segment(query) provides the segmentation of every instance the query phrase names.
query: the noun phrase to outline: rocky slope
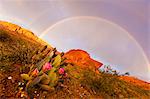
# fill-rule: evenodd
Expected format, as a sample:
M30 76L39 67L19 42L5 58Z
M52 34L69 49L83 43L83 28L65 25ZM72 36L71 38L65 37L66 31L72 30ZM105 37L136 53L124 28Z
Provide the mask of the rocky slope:
M35 41L43 45L47 45L51 47L50 45L45 42L41 39L39 38L32 32L19 26L8 22L2 21L0 21L0 28L5 30L10 31L15 34L19 35L19 34L23 36L21 37L25 37L29 39L27 40L31 39L29 40Z
M33 65L36 68L41 65L43 60L44 60L51 55L51 51L55 53L49 62L53 64L56 56L60 54L55 48L53 48L42 40L37 37L31 32L16 25L6 22L0 21L0 99L17 98L45 98L73 98L124 98L135 98L139 97L148 98L150 95L150 84L146 82L139 80L129 76L123 76L115 75L110 73L98 71L98 68L104 65L100 62L93 60L87 52L79 49L75 50L71 50L63 55L62 59L66 59L59 65L63 64L65 65L64 69L68 76L63 76L58 83L54 86L54 90L49 92L42 89L38 86L32 87L30 93L25 90L26 84L20 75L23 73L28 73Z

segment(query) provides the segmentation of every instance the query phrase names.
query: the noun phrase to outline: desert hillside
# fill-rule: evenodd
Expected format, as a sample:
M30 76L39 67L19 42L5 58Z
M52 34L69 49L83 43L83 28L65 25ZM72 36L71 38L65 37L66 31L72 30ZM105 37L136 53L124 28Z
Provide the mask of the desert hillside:
M119 75L116 71L111 69L111 67L106 67L105 70L97 70L104 64L91 58L87 52L80 49L72 49L67 52L58 52L57 49L52 47L48 44L42 40L38 38L35 34L14 24L2 21L0 21L0 99L16 99L20 98L25 99L61 99L68 98L66 99L83 98L105 99L110 98L141 98L148 99L150 96L150 83L146 82L130 76L126 75Z

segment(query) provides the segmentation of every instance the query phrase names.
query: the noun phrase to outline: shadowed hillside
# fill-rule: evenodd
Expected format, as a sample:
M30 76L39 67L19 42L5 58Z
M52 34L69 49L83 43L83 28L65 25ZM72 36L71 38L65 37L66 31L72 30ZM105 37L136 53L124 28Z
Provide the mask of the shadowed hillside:
M78 98L107 98L138 98L140 97L146 99L150 96L150 84L146 82L139 80L129 76L121 76L116 73L112 73L103 71L98 71L98 68L104 65L100 62L93 60L87 52L82 50L71 50L65 53L59 52L54 48L49 45L37 37L31 32L16 25L6 22L0 21L0 99L17 98L29 99L35 98L39 99L48 98L48 99L67 98L71 99Z

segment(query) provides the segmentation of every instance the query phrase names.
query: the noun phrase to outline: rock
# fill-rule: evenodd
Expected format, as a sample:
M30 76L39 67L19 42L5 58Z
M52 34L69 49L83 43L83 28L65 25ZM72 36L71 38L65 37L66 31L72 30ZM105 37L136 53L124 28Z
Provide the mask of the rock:
M88 68L91 69L96 70L104 64L102 63L97 61L91 58L90 56L86 51L78 49L75 49L71 50L66 53L65 53L64 57L66 58L66 62L69 63L76 64L74 65L80 66L84 68Z

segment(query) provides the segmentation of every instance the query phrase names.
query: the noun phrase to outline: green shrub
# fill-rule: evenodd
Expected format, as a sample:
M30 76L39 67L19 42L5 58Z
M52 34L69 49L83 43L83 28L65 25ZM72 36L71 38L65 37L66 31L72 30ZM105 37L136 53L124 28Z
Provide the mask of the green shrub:
M101 74L97 74L94 72L89 70L85 70L83 74L84 74L83 78L84 78L81 82L84 86L98 93L104 93L104 98L106 94L106 96L115 97L120 97L118 98L122 97L129 98L129 97L133 98L134 97L138 97L142 95L147 96L149 95L149 91L145 90L138 86L132 85L131 84L119 79L118 76L102 72L99 73Z

